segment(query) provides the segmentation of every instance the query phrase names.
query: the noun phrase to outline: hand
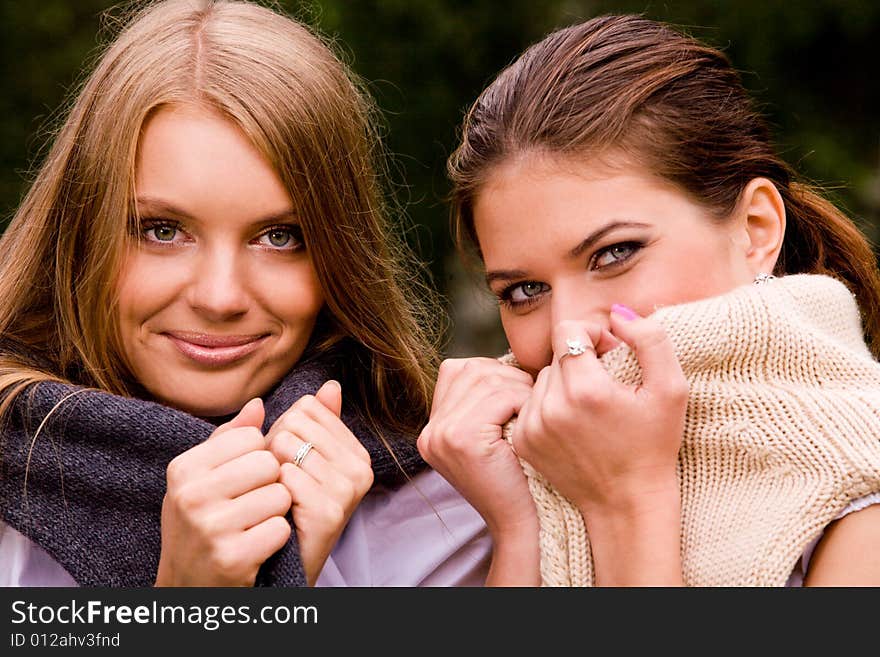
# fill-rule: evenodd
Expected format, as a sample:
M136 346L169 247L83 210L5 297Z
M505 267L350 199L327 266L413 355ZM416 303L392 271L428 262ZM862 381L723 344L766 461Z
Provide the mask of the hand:
M261 400L254 399L244 406L235 418L215 430L207 440L175 458L167 468L167 489L162 508L162 544L156 586L252 586L261 564L287 542L291 529L285 516L291 505L291 496L286 487L278 482L281 470L278 460L267 450L261 429L264 413Z
M553 330L554 361L538 374L533 393L520 412L512 437L515 450L582 512L590 537L598 584L631 585L682 583L680 555L680 498L676 470L688 397L688 385L663 327L651 318L639 318L627 308L610 314L611 335L596 325L575 321L560 322ZM616 336L632 348L643 370L641 386L626 386L611 378L592 350L559 359L568 349L566 340L575 337L589 345L613 342Z
M308 584L313 586L323 566L355 509L373 484L373 474L369 453L341 420L342 395L340 383L332 380L327 382L314 395L307 395L299 399L275 422L267 435L269 448L281 464L281 480L292 498L292 514ZM313 445L299 466L294 464L297 452L307 441Z
M516 451L546 477L559 491L580 508L622 507L658 492L656 488L676 484L675 475L688 397L688 386L671 344L661 325L651 318L626 319L617 313L610 313L611 332L632 348L642 368L642 384L637 386L622 385L609 375L590 346L610 339L599 326L579 321L561 321L553 330L554 361L539 373L533 393L520 412L514 431L513 441ZM574 336L589 346L583 355L560 357L568 351L566 341Z
M502 428L520 409L532 391L532 377L526 372L489 358L445 359L440 368L429 421L420 434L418 448L423 458L458 490L465 499L482 515L495 541L524 530L537 537L537 515L524 473L515 453L502 436Z

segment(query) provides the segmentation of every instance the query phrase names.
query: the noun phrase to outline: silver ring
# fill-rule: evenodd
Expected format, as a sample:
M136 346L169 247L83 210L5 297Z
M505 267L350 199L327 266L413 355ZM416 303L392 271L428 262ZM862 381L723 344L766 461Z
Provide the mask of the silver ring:
M581 355L586 352L586 346L577 338L566 338L566 344L568 348L567 353L572 356L576 356Z
M559 360L560 362L565 358L569 356L577 357L583 354L588 350L596 352L595 351L591 344L589 346L585 344L578 338L567 338L566 341L567 351L560 356Z
M558 358L560 363L566 358L570 356L581 356L589 351L596 352L592 345L587 345L581 342L580 338L567 338L565 341L565 346L569 348Z
M314 446L312 442L305 442L300 447L294 457L293 462L295 466L301 467L304 460L308 454Z

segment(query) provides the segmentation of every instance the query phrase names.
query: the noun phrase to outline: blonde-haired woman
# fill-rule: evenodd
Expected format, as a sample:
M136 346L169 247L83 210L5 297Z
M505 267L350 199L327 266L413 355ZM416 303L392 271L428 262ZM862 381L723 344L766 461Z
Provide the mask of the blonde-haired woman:
M14 220L0 242L0 390L3 416L0 545L0 579L7 585L356 585L477 584L483 581L488 542L480 518L436 473L425 469L412 439L428 416L437 357L428 290L413 287L404 250L390 243L371 107L344 66L320 39L294 20L249 2L170 0L151 4L130 19L83 85Z

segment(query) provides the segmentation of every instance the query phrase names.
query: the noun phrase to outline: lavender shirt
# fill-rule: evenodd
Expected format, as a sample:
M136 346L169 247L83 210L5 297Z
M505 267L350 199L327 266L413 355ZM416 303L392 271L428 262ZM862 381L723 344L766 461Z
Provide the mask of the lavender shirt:
M376 488L365 497L354 513L318 578L317 586L394 586L403 587L426 586L481 586L485 583L491 554L491 542L482 517L434 470L426 470L396 490ZM71 576L41 548L12 528L0 522L0 586L77 586Z
M473 508L436 471L426 470L396 490L374 489L363 499L318 577L317 586L341 587L348 586L374 587L379 586L481 586L485 583L491 552L491 543L483 521ZM43 550L17 531L0 521L0 586L77 586L71 576ZM786 586L795 587L802 586L813 551L821 538L821 534L812 541L796 564ZM851 502L837 518L880 502L879 492Z

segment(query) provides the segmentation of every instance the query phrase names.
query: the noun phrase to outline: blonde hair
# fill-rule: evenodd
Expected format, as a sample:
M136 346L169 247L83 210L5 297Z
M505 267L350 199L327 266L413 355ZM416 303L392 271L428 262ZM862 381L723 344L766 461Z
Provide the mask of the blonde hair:
M403 241L393 240L383 185L385 170L376 128L375 109L353 75L320 37L298 22L257 4L220 0L171 0L150 3L132 16L104 52L77 95L11 225L0 240L0 334L4 342L0 359L1 414L15 395L35 380L55 379L126 395L137 394L138 386L124 362L117 327L117 275L137 219L134 199L135 161L140 132L147 118L162 106L194 103L214 109L238 125L275 169L290 192L326 301L312 351L325 351L344 339L355 346L358 371L349 376L368 419L399 431L417 432L428 413L439 356L436 301Z

